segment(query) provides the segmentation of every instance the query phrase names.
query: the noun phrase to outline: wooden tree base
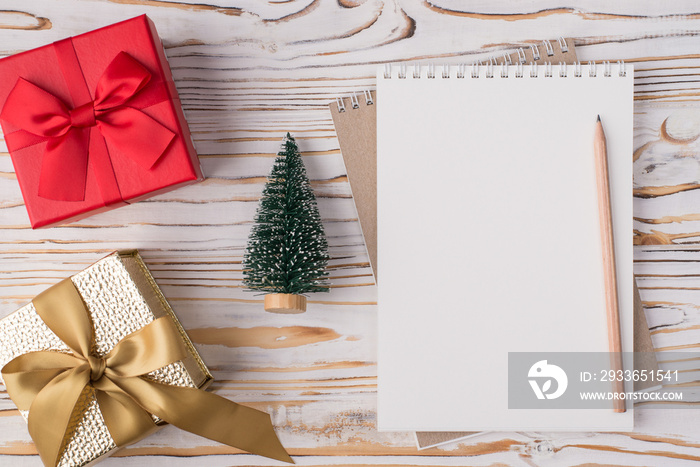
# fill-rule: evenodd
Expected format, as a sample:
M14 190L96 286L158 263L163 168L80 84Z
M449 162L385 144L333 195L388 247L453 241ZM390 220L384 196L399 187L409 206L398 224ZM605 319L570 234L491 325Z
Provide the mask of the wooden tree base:
M286 294L277 293L273 294L266 294L264 300L264 307L266 311L275 313L296 314L305 312L307 300L305 296L293 294Z

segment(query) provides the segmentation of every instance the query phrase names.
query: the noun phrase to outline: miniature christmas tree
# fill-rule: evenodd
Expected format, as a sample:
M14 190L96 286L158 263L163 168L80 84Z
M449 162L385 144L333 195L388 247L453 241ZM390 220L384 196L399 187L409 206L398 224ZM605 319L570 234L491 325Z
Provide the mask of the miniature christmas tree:
M265 307L267 311L294 313L306 310L306 298L303 294L328 291L326 266L329 258L327 242L313 192L295 140L288 132L263 191L243 261L244 285L252 290L265 292Z

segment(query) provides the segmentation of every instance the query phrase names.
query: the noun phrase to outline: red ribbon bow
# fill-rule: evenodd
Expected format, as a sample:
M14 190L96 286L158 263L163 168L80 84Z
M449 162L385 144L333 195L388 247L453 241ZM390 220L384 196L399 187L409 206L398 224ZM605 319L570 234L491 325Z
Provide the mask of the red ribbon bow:
M39 183L39 196L49 199L68 201L82 201L85 196L88 156L93 144L106 144L109 152L127 156L147 170L153 167L175 136L173 132L140 110L128 105L130 100L146 87L152 76L138 61L125 52L120 52L106 69L97 84L94 95L94 100L71 109L55 96L20 77L10 93L0 114L0 118L21 129L15 136L23 131L30 134L20 138L28 142L13 143L14 147L26 147L42 141L47 141L41 165L41 173Z

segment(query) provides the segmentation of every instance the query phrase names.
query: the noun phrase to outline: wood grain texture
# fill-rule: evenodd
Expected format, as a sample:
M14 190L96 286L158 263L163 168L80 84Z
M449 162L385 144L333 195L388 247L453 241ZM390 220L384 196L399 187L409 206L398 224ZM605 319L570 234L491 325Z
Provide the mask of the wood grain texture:
M389 62L469 63L505 49L560 36L574 37L580 60L622 60L635 65L634 210L635 269L655 345L662 355L674 349L700 350L700 120L700 53L697 48L700 17L696 2L626 2L537 0L532 2L433 0L309 0L261 2L252 0L3 0L0 5L0 56L14 54L146 12L154 20L164 43L207 180L135 205L48 230L31 231L5 142L0 142L0 315L9 314L42 290L118 248L138 248L217 380L212 388L216 393L270 412L282 440L300 465L512 465L516 466L605 465L696 465L700 458L700 427L697 412L677 403L663 408L639 407L634 433L489 433L453 446L418 452L409 433L379 433L376 429L376 293L328 104L338 96L373 88L376 65ZM316 194L330 245L331 293L311 296L306 314L276 315L262 311L262 297L242 290L241 260L259 197L281 140L287 130L297 138ZM269 465L273 463L168 427L104 462L103 466L196 466ZM40 465L23 421L4 391L0 393L0 465ZM700 361L682 380L700 397ZM422 271L407 271L407 278L418 281Z

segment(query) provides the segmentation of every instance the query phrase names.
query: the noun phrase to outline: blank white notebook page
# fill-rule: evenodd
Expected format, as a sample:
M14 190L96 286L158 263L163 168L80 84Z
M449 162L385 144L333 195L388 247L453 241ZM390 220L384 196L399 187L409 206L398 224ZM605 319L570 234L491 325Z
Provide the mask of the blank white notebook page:
M445 78L442 67L435 67L434 78L427 77L427 67L421 67L419 78L412 67L392 67L388 77L382 67L377 76L378 261L382 274L378 290L378 424L381 431L572 430L627 430L633 428L633 412L615 413L611 410L558 409L554 410L508 409L508 352L608 352L608 339L593 143L596 118L600 114L607 138L623 350L632 352L633 299L632 240L633 74L632 66L581 66L581 77L570 64L565 71L553 65L550 77L542 65L533 76L530 66L522 66L522 77L516 77L517 67L487 69L479 66L476 78L468 67L462 78L454 66Z

